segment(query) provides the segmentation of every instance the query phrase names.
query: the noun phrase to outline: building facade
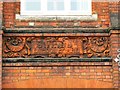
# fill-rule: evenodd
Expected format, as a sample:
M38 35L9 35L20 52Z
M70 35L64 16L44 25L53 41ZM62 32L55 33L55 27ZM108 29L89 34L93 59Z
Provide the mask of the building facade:
M17 0L12 0L8 1L6 0L0 2L0 20L1 18L0 27L1 31L0 32L0 57L1 65L0 63L1 69L1 88L116 88L120 87L120 83L119 64L118 65L120 54L120 21L119 16L120 18L120 2L117 0L112 1L108 0L104 1L91 1L90 8L91 6L91 15L87 15L86 11L84 16L82 11L80 15L68 15L51 15L53 16L45 15L35 15L36 12L30 12L25 13L24 8L24 2ZM28 15L21 15L21 11L24 14Z

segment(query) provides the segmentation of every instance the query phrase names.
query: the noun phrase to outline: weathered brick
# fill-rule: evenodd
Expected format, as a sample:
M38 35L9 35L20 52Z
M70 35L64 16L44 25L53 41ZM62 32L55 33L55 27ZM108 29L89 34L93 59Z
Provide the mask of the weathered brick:
M70 76L70 73L66 73L66 76Z
M96 72L102 72L104 70L102 69L96 69Z

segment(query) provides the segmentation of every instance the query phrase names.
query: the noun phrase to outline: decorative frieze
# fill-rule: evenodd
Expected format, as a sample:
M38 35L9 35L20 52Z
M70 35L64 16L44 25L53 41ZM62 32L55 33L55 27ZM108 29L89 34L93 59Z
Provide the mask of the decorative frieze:
M76 36L78 37L68 36L43 36L32 36L28 37L24 36L18 37L20 36L4 36L3 39L3 57L6 58L24 57L29 58L31 57L36 58L74 58L84 58L101 57L107 57L111 56L109 54L109 37L101 37L103 36L95 37L84 37Z

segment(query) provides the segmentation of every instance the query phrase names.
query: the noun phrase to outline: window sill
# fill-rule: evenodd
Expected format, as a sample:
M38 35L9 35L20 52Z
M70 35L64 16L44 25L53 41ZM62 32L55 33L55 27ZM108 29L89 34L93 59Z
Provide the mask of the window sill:
M16 14L16 20L29 20L42 21L79 21L77 20L82 21L97 21L98 17L98 15L96 14L89 15L83 16L82 15L78 16L26 16L18 14Z

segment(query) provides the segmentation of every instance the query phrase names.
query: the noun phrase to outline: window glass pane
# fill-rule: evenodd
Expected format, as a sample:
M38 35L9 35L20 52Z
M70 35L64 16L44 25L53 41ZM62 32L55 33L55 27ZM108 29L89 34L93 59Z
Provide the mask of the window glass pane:
M55 0L57 1L56 4L56 10L64 10L64 0Z
M71 0L71 10L78 10L78 9L77 6L78 8L77 1L78 0Z
M79 8L82 10L88 10L88 2L87 1L89 0L80 0L79 3ZM80 1L81 1L81 2L80 3Z
M64 0L48 0L47 3L47 10L64 10Z
M87 6L89 6L88 1L89 0L82 0L82 4L81 2L82 6L81 4L83 10L88 10L89 7Z
M41 5L40 0L26 0L25 6L25 10L28 11L37 11L41 10Z
M88 2L88 0L71 0L71 10L77 11L81 11L88 10L88 5L89 7Z
M91 0L21 0L21 15L91 15Z
M78 1L76 0L71 0L71 10L78 10Z
M55 9L55 5L53 1L54 0L48 0L47 5L47 10L54 10Z

